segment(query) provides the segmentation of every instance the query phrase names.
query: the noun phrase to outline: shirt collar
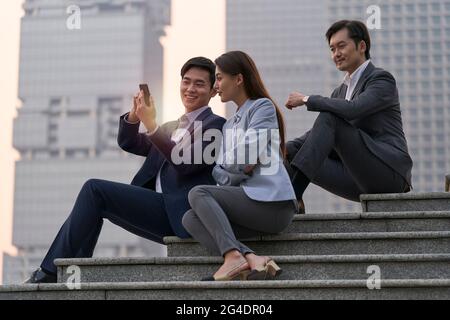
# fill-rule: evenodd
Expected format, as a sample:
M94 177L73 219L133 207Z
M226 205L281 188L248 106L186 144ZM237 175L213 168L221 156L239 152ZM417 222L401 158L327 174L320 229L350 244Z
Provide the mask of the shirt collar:
M205 106L204 106L188 113L185 113L184 116L188 118L189 122L189 123L193 123L200 114L204 111L210 107L207 105Z
M240 116L252 105L255 100L247 99L241 107L237 110L236 115L238 115Z
M348 88L350 85L350 83L357 83L362 74L365 70L368 65L371 61L372 60L368 59L362 64L350 75L347 73L344 78L343 81L343 83L347 85Z
M254 102L256 100L247 99L242 106L238 109L234 115L230 120L233 120L233 123L235 123L239 122L242 116L249 108Z

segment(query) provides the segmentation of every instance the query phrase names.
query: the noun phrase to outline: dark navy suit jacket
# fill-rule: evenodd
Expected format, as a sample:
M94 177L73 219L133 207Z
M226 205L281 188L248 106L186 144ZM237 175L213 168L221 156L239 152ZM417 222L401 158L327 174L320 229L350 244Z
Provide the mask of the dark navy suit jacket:
M171 139L171 135L178 125L178 121L173 121L163 124L154 134L150 136L144 133L139 133L139 124L129 124L123 120L129 114L127 113L120 117L120 123L118 137L118 143L121 148L126 151L134 154L146 157L146 160L131 182L132 185L148 188L155 191L156 176L162 166L160 178L163 193L163 197L167 214L174 233L181 238L185 238L190 237L182 225L182 218L185 212L190 209L188 198L189 191L196 185L215 184L212 174L214 163L210 165L203 162L200 164L174 164L171 158L171 153L176 144ZM208 108L199 115L195 121L202 121L202 133L209 129L216 129L221 131L226 119L216 115ZM193 134L194 126L192 124L188 131L191 133L192 143L194 143ZM211 141L206 142L202 142L202 150L211 143Z

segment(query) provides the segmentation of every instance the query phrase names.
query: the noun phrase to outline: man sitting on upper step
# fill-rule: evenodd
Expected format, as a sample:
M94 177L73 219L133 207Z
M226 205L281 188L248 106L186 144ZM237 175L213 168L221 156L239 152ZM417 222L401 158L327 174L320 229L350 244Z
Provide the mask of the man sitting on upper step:
M367 28L362 22L343 20L333 24L326 33L333 60L339 70L346 72L344 82L334 90L330 98L314 95L309 96L298 92L291 93L285 106L290 109L306 105L308 111L320 112L312 128L302 136L288 142L286 146L289 170L301 213L305 212L302 198L307 185L311 182L339 196L357 202L361 193L403 193L411 190L411 172L413 163L408 151L407 143L403 130L399 99L395 79L390 73L373 65L370 59L370 38Z

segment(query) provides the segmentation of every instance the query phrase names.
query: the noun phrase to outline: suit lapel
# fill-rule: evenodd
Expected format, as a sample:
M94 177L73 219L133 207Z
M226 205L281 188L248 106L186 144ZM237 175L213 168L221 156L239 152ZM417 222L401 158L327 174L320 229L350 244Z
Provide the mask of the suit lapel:
M156 165L157 163L158 170L162 170L167 161L164 157L159 151L155 151L155 155L152 156L153 159L157 158L157 160L153 160ZM170 140L174 131L177 129L178 125L178 121L172 121L167 124L166 134Z
M375 68L371 61L367 66L360 78L354 90L350 99L351 100L353 100L356 95L359 94L360 90L362 89L363 85L365 82L367 77L372 73ZM345 93L344 96L345 98Z
M344 99L346 94L347 87L343 82L340 87L338 89L337 93L336 98L340 98Z
M171 136L173 132L177 129L179 121L171 121L168 125L168 129L169 137Z

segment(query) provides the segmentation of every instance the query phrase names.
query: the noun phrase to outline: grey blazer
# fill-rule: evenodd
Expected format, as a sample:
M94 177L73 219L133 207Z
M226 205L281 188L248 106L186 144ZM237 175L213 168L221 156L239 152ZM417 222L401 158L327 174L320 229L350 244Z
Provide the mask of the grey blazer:
M288 174L284 166L279 146L279 137L278 122L275 108L271 100L264 98L254 100L247 100L229 120L223 126L223 138L216 165L213 170L213 176L219 185L229 185L242 186L247 196L254 200L263 201L283 201L296 199L294 191ZM248 164L255 165L251 175L244 174L244 169Z
M334 90L330 98L314 95L310 96L306 104L308 111L330 112L339 116L348 121L354 126L360 129L361 135L367 147L371 152L403 177L412 190L411 173L413 163L408 151L407 142L403 130L399 98L395 80L390 73L369 63L358 82L352 94L350 101L345 100L346 86L343 84ZM307 137L308 132L302 137Z

